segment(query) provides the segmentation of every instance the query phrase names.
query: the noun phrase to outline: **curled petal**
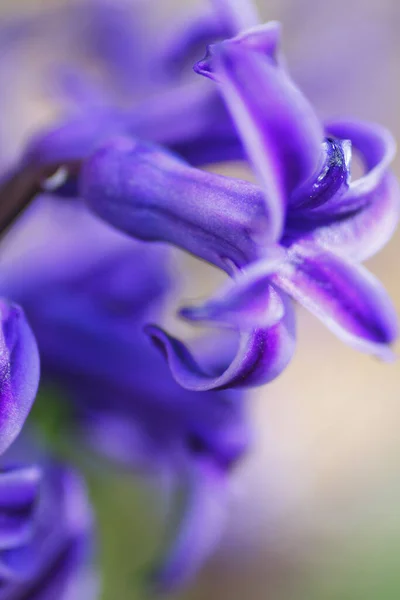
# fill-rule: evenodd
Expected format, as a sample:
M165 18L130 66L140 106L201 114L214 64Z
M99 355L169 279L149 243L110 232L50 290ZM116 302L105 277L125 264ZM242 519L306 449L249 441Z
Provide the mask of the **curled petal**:
M276 275L272 275L272 281L321 320L341 339L358 350L376 355L384 359L390 359L392 354L388 346L396 339L398 332L396 312L385 290L378 280L363 267L347 262L340 257L331 253L317 250L313 245L302 244L292 248L289 252L289 261Z
M34 336L20 307L10 304L4 300L0 300L0 315L1 319L0 342L0 454L5 451L18 435L28 415L36 395L39 379L39 354Z
M304 238L310 240L321 248L330 251L340 254L355 262L361 262L371 257L384 247L396 230L400 216L400 188L397 180L393 173L388 172L382 178L374 191L369 193L369 204L355 212L326 224L322 224Z
M278 269L280 264L284 259L284 253L276 250L271 257L252 264L237 275L233 281L229 281L214 297L200 306L183 308L179 315L192 321L213 321L235 326L243 330L258 327L269 328L279 322L284 314L284 304L277 290L271 285L268 275Z
M172 337L159 328L152 325L147 326L145 331L167 360L173 376L182 387L196 391L201 391L231 388L250 387L263 384L273 380L285 369L293 355L295 343L295 330L294 315L290 304L286 299L285 304L285 315L281 321L269 329L255 329L251 332L241 333L238 350L232 362L221 374L217 375L202 367L196 359L181 341Z
M38 497L41 475L40 470L36 467L26 467L24 468L17 468L4 471L0 474L0 551L3 550L21 546L27 542L34 531L34 524L35 510Z
M155 591L165 593L181 587L193 578L214 550L220 538L224 523L227 489L226 474L211 461L200 457L193 464L188 474L184 494L183 507L179 519L177 531L173 532L172 542L167 549L159 567L155 569L150 582Z
M375 254L387 243L393 234L399 221L400 209L400 191L398 182L389 169L395 150L395 141L387 130L379 126L363 122L336 122L328 125L328 129L338 136L345 136L360 154L366 169L366 174L351 183L345 194L336 194L326 203L311 211L304 212L305 221L301 222L297 214L297 229L299 233L304 226L304 231L299 235L325 249L342 254L351 260L363 261Z
M279 24L269 23L230 40L211 46L208 57L197 65L196 70L201 74L210 76L218 82L223 96L230 111L264 190L269 224L268 241L276 241L281 235L285 218L287 197L298 185L302 184L317 172L322 160L321 144L324 138L322 128L311 106L294 84L277 58L277 45L279 38Z
M374 194L377 185L382 179L393 159L396 151L396 142L388 130L376 124L359 121L333 121L326 124L327 131L339 138L350 140L353 148L359 151L366 170L364 175L350 184L350 189L337 208L340 212L357 209L369 201L368 197L370 193Z
M306 219L311 217L319 210L325 211L328 204L330 205L330 201L336 203L338 198L348 190L350 177L351 145L350 140L343 140L328 138L323 142L323 149L325 158L323 168L315 181L309 182L296 190L289 200L290 206L290 212L288 216L290 226L290 220L294 218L298 220L303 214Z
M356 180L351 180L347 192L339 194L331 194L330 200L314 208L313 214L307 213L309 218L323 219L327 220L337 218L351 214L369 205L372 200L376 199L376 192L379 185L383 180L394 157L396 149L396 142L388 130L376 124L362 121L336 122L326 124L327 132L341 140L347 140L351 145L352 151L358 151L365 168L365 174ZM351 172L351 166L350 155L345 161ZM337 167L344 161L336 159ZM335 144L343 143L335 139Z
M250 183L217 175L191 168L181 160L157 147L127 138L114 139L84 163L81 175L80 190L82 196L93 212L115 227L139 239L170 242L229 272L231 268L229 261L236 266L241 266L254 258L260 249L257 240L262 238L266 225L260 189Z

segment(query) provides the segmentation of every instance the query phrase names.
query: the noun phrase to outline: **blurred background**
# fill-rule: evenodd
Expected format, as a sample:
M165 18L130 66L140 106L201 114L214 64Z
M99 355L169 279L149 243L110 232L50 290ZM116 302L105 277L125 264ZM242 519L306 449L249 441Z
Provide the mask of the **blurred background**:
M312 316L298 309L298 351L291 365L275 383L249 394L249 415L255 430L253 449L234 473L228 524L217 552L192 587L180 596L184 600L266 600L398 600L400 596L400 364L387 365L345 347ZM396 0L338 0L329 3L316 0L265 0L258 3L264 20L280 20L283 25L283 46L292 75L324 117L343 116L370 119L386 126L400 139L400 3ZM100 558L103 569L103 600L130 600L142 597L140 581L150 564L157 542L159 517L152 501L152 490L130 474L118 473L106 466L89 468L79 455L66 450L86 470L99 520ZM400 310L400 283L399 270L400 234L367 265L381 279ZM204 295L214 283L209 267L178 255L186 274L183 297L192 299ZM183 22L201 2L158 0L159 10L154 16L160 26L176 18ZM42 8L50 2L35 0L0 0L4 14L29 7ZM48 116L38 100L19 119L33 129ZM230 164L229 174L240 173ZM394 165L400 176L399 158ZM18 135L12 136L17 150Z

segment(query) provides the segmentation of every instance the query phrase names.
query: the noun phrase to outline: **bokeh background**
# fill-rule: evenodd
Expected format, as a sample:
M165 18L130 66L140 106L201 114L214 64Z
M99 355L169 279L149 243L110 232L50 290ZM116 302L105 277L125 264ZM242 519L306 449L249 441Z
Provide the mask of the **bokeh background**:
M249 394L249 416L254 426L254 448L234 473L227 529L216 553L192 587L179 597L185 600L331 600L398 600L400 593L400 364L387 365L345 347L311 316L298 309L298 351L293 363L275 383ZM280 20L283 24L283 47L293 76L314 103L322 117L346 116L375 120L390 128L400 140L400 3L396 0L338 0L329 3L318 0L262 0L259 5L263 18ZM86 470L99 521L100 559L103 571L103 600L130 600L143 598L142 579L156 553L161 519L151 487L130 473L118 472L59 439L63 416L50 411L51 392L38 399L36 412L48 414L45 428L59 450ZM399 233L379 256L370 261L368 267L383 281L400 311L400 282L399 271L400 237ZM193 299L204 295L217 281L210 268L176 253L185 280L181 297ZM154 15L158 28L175 19L188 19L197 3L186 0L158 0L159 8ZM0 0L2 13L48 6L44 0ZM25 128L35 128L47 115L37 100L20 118ZM243 174L243 167L229 166L229 174ZM17 134L13 138L16 151L20 142ZM400 160L394 164L400 176Z

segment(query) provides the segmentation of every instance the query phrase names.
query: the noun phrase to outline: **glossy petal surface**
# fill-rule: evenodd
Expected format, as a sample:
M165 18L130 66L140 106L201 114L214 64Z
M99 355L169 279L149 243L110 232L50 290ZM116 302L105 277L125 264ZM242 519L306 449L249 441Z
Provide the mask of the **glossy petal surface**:
M395 341L398 331L396 312L386 292L377 279L361 266L350 263L331 253L320 251L312 246L306 245L291 249L287 266L271 279L287 293L320 319L341 339L359 350L372 353L384 358L391 358L391 353L388 345Z
M0 337L0 453L4 452L19 434L28 415L36 395L39 379L39 354L34 336L21 308L2 299L0 303L0 318L1 322Z

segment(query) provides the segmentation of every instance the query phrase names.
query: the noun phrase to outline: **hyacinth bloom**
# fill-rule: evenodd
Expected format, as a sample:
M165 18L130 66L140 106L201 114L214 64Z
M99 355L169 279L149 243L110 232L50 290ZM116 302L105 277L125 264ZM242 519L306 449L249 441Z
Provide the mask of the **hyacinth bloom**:
M5 600L49 600L55 598L62 600L91 599L95 597L95 587L86 576L85 567L92 530L92 516L83 483L73 471L61 466L52 465L41 468L27 467L2 471L0 478L0 510L2 514L2 543L0 551L1 572L0 577L0 599Z
M76 589L73 595L69 595L86 556L84 549L88 542L91 528L88 504L82 485L72 473L63 468L44 469L34 466L7 466L0 471L0 512L1 516L0 535L0 598L6 600L44 600L48 598L77 598ZM1 318L0 391L1 418L0 425L0 453L4 453L19 435L34 401L39 381L39 355L35 338L21 308L2 299L0 303Z
M38 167L81 161L98 143L116 133L133 133L147 139L163 142L193 164L244 157L244 149L217 89L210 84L205 87L195 85L179 86L179 72L175 71L167 89L123 115L116 106L100 100L94 108L92 102L83 101L83 92L71 94L78 99L78 115L34 138L24 153L22 160L22 177L26 179L28 188L38 189L38 183L44 176ZM242 332L237 356L230 366L212 379L206 373L200 386L194 385L195 389L210 389L241 385L248 386L272 380L285 368L294 351L294 321L288 301L284 298L275 302L282 314L282 304L286 305L285 317L273 328L258 328L256 333ZM200 227L196 227L199 237L191 236L189 250L203 258L208 258L207 241L221 245L223 236L227 233L228 241L218 265L230 270L229 259L234 265L243 264L243 251L252 261L256 256L256 248L247 232L248 227L256 235L262 231L262 224L265 220L262 205L248 195L261 197L260 190L244 182L237 182L237 189L233 194L240 213L243 246L232 256L238 236L233 230L233 244L227 229L212 234L204 241ZM174 40L174 47L161 48L158 53L165 64L176 63L182 64L198 42L216 34L216 22L221 34L223 30L234 31L241 25L237 22L239 13L243 16L243 11L226 11L222 5L216 13L199 25L187 28ZM215 207L217 213L213 221L217 230L221 228L221 213L229 209L229 203L223 201L225 179L221 178L221 183L215 190ZM18 168L16 177L8 181L7 198L13 198L15 186L19 191L22 178ZM69 195L77 192L69 183L57 192ZM211 188L204 173L204 188L207 192ZM191 208L182 196L182 204L186 212ZM215 254L220 250L211 248L212 262L216 260ZM202 193L194 185L191 191L195 194ZM141 164L142 177L148 176ZM101 3L103 23L105 4ZM146 238L146 230L138 236ZM138 87L143 83L139 77ZM178 195L181 191L174 185Z
M169 488L182 508L175 537L152 575L152 585L159 590L167 590L184 582L197 571L214 547L221 531L231 469L247 448L249 438L242 397L233 391L193 394L174 383L167 367L143 334L143 323L151 318L159 319L159 305L169 287L166 275L167 253L134 245L96 220L77 202L70 204L41 197L21 221L33 224L20 239L17 256L4 254L0 274L0 290L23 304L37 339L41 356L43 380L58 384L70 401L75 421L89 442L99 451L134 468L153 473L169 483ZM221 99L212 87L185 87L185 95L168 88L163 95L126 113L112 103L80 72L64 71L64 89L76 105L76 114L62 125L37 138L29 145L22 159L25 170L5 174L2 194L10 206L22 187L34 184L35 192L47 171L35 170L58 162L82 159L101 141L113 133L132 129L165 142L201 163L200 156L212 150L207 137L216 132L208 111L210 96L226 121L230 119ZM132 43L129 36L119 36L126 23L113 3L85 3L84 14L91 15L88 44L95 55L107 64L115 84L132 71L132 65L124 67L120 58L128 55L116 46ZM164 64L184 60L197 44L221 26L211 17L193 31L183 32L180 44L158 50ZM222 342L217 347L204 343L199 349L210 371L223 370L232 358L232 350ZM33 31L45 35L48 20L55 26L60 15L50 14ZM92 43L97 39L96 28L107 29L110 45ZM192 117L192 107L199 111L197 123ZM46 182L49 189L57 182L57 177ZM182 107L188 112L182 120ZM138 87L146 84L139 78ZM228 136L235 134L232 126Z
M124 138L109 143L104 149L98 151L83 167L81 193L94 210L113 224L142 239L149 240L161 239L175 244L232 273L236 265L242 265L256 257L257 245L255 241L262 230L265 219L262 213L262 192L251 184L214 175L188 167L183 161L151 145ZM235 358L226 369L213 376L199 372L202 382L193 386L197 391L211 389L255 384L272 379L285 367L292 354L294 346L294 328L292 312L285 297L274 295L273 305L279 310L279 302L285 303L287 310L275 326L243 331ZM129 206L132 199L136 203L137 211ZM133 216L129 219L125 218L128 212ZM110 174L114 184L110 186ZM167 196L164 190L171 190ZM152 336L155 330L149 330Z
M19 434L32 406L37 391L39 380L39 355L37 345L31 329L21 308L1 298L0 303L0 454L3 454Z
M279 25L271 23L250 30L210 48L207 57L195 66L198 72L215 80L235 121L239 135L259 178L261 187L197 170L159 148L147 146L135 140L117 138L98 151L83 165L81 193L94 211L115 226L141 239L167 241L187 250L225 270L236 279L238 285L229 285L204 306L184 309L183 316L188 319L238 325L248 340L240 357L240 369L215 377L206 372L182 343L153 327L147 331L167 356L174 376L184 386L193 389L205 389L265 382L272 378L269 365L258 363L260 353L271 357L279 344L278 365L283 367L291 355L292 343L276 343L277 335L292 318L288 295L308 308L342 339L360 350L384 357L390 356L389 346L397 336L397 323L393 306L379 282L359 264L380 249L388 240L396 227L399 211L399 188L389 168L396 147L388 131L373 124L346 121L321 124L310 105L291 80L278 53ZM350 174L352 148L359 152L365 167L365 175L353 181ZM272 360L272 377L281 371Z
M84 73L73 69L56 69L65 93L75 105L75 114L31 140L13 174L6 174L3 194L12 200L24 176L37 194L41 179L61 164L62 168L42 186L56 195L82 196L86 207L75 197L65 204L60 198L40 197L25 218L42 227L40 244L31 250L28 244L0 270L0 292L22 303L38 341L45 379L60 385L69 400L74 418L87 441L99 451L134 468L152 472L171 485L179 505L184 498L175 537L151 577L156 590L167 591L183 583L196 572L213 549L221 531L231 469L249 446L242 396L228 388L247 387L271 381L281 373L294 353L295 337L292 297L322 319L339 337L361 350L385 357L396 334L396 316L383 288L359 263L380 249L393 232L398 216L398 186L389 170L395 147L389 134L379 126L349 121L323 124L290 78L278 52L279 27L274 23L252 29L210 47L206 59L197 63L196 71L210 80L187 85L182 75L189 56L210 38L230 36L258 22L250 4L215 0L216 11L164 44L152 43L144 60L128 31L124 8L102 0L84 4L83 30L91 23L85 49L106 66L107 77L118 96L128 95L129 106L112 98ZM168 254L165 243L175 245L225 271L232 279L217 295L200 307L182 308L181 315L190 321L216 323L240 330L237 351L222 341L202 344L193 355L181 342L154 326L147 326L146 332L167 357L175 382L166 365L142 333L146 322L161 321L160 305L165 302L171 283L166 275ZM194 168L206 163L247 157L255 169L258 185ZM161 247L144 246L120 235L88 214L87 207L109 224L140 240L165 242ZM149 73L161 75L156 94L140 103L129 96L149 91ZM367 172L355 182L351 177L352 150L359 151ZM42 548L35 574L42 572Z
M36 467L17 467L15 468L2 470L0 480L0 496L2 520L1 541L1 546L2 550L9 550L22 545L32 536L34 517L39 490L41 475L40 469Z
M94 218L81 203L57 200L44 195L35 202L17 228L17 235L26 241L24 251L15 256L6 252L0 273L0 289L20 302L27 314L38 342L42 364L42 380L56 384L68 399L72 421L92 448L106 457L137 471L152 475L165 488L166 500L178 500L182 509L172 541L151 577L151 583L157 590L167 590L183 584L195 573L216 546L224 521L224 508L229 496L229 473L248 447L249 435L242 395L233 391L196 393L185 390L173 380L165 363L143 334L143 324L150 319L159 319L161 306L170 290L167 250L133 242ZM211 369L222 369L231 359L231 350L222 339L217 348L203 340L199 350Z

